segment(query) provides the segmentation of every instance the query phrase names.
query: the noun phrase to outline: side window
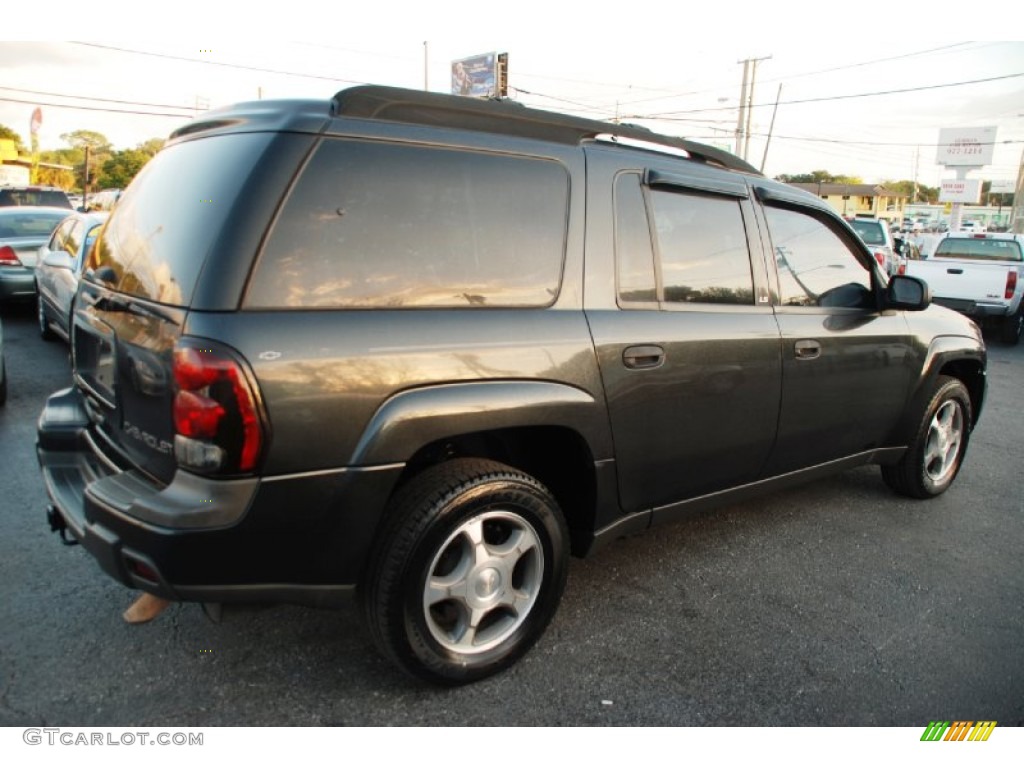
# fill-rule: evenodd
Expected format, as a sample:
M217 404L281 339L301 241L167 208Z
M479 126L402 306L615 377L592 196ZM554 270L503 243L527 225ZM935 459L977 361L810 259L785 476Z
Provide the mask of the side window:
M754 297L749 253L740 202L732 198L699 194L688 191L666 191L655 188L651 192L661 270L662 300L668 303L754 304Z
M49 251L54 252L63 249L65 241L70 230L74 223L72 219L60 225L54 232L47 247Z
M745 227L739 201L734 198L701 193L686 189L649 188L647 197L651 207L649 218L639 174L624 174L617 179L615 190L617 276L619 302L661 302L662 306L684 304L754 304L754 294ZM656 257L653 251L649 221L653 221L656 241Z
M251 279L245 303L251 307L411 308L416 307L536 307L552 305L559 292L565 246L569 177L564 167L553 161L472 151L329 139L320 145L290 194Z
M84 232L84 223L80 221L76 221L62 247L74 261L77 257Z
M870 274L843 240L823 222L803 212L766 205L765 211L774 251L780 286L780 303L785 306L806 306L868 308L874 307Z
M617 264L618 298L620 303L639 302L655 302L657 298L653 251L649 223L639 175L632 173L620 175L615 182L615 243Z

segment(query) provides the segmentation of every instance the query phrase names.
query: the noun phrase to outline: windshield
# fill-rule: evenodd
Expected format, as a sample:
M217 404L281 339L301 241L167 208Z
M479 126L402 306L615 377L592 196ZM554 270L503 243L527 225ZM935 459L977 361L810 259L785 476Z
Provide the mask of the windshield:
M877 222L858 220L852 220L851 225L854 230L867 245L886 245L886 242L882 225Z
M1023 258L1020 244L1015 239L961 238L955 238L949 237L940 242L935 251L934 256L938 257L984 260L1022 262Z
M66 193L60 190L26 189L9 188L0 190L0 206L50 206L68 208L72 207Z

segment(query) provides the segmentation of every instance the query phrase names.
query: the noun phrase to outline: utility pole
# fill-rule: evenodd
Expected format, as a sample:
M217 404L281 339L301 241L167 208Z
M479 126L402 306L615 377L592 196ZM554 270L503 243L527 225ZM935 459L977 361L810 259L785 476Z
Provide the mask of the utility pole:
M742 84L741 88L740 103L737 126L735 134L735 148L734 152L738 156L742 155L745 126L745 114L747 106L747 92L750 64L750 60L748 59L736 63L742 63L744 67Z
M769 56L747 59L737 63L744 63L744 73L740 101L741 105L737 128L737 145L736 154L741 155L744 160L748 159L751 128L751 120L757 64L773 57Z
M424 91L429 91L428 76L428 41L423 41L424 55Z

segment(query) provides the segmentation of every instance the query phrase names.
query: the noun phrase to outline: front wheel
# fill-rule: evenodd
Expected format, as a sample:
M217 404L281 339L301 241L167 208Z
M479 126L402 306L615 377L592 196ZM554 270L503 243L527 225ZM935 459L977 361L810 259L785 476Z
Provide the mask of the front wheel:
M882 467L883 478L890 487L900 494L916 498L930 498L945 492L952 483L960 468L967 447L972 421L972 408L969 394L961 381L951 377L943 376L938 379L935 390L928 404L913 441L898 464Z
M529 650L540 637L556 611L566 580L569 551L568 531L556 500L540 482L522 472L490 460L456 459L424 471L396 494L361 590L369 632L382 652L410 673L433 682L451 685L471 683L508 667Z

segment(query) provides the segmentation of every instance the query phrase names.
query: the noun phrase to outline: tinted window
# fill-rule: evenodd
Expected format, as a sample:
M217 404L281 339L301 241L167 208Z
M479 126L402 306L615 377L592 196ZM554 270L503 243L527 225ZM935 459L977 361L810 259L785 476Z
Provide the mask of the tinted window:
M0 190L0 206L45 206L58 207L70 209L72 207L66 193L61 190L46 190L9 188Z
M472 152L379 143L329 140L319 147L290 195L251 280L246 303L254 307L386 307L545 306L553 303L559 288L565 240L568 180L565 168L551 161Z
M189 303L196 279L221 231L246 179L272 138L272 134L253 133L218 136L189 141L164 149L146 165L123 195L91 252L89 266L94 269L106 267L113 271L115 288L122 292L168 304L183 306Z
M780 284L780 300L783 305L798 306L852 307L869 307L873 305L869 273L839 236L819 220L802 212L766 206L765 211L773 245Z
M24 212L12 209L0 216L0 237L9 238L20 238L24 237L47 238L51 235L57 226L66 216L66 212L57 211L53 212L47 211Z
M617 178L615 189L615 241L617 260L619 299L624 302L654 302L657 298L651 235L639 175L630 173Z
M1011 261L1022 262L1022 252L1019 243L1014 240L1006 239L955 238L946 238L939 243L934 252L934 257Z
M753 288L745 229L739 202L732 198L710 196L657 189L651 189L651 195L660 261L663 301L670 302L753 304Z
M878 222L859 220L850 221L851 226L866 244L871 245L886 245L886 240L882 225Z

